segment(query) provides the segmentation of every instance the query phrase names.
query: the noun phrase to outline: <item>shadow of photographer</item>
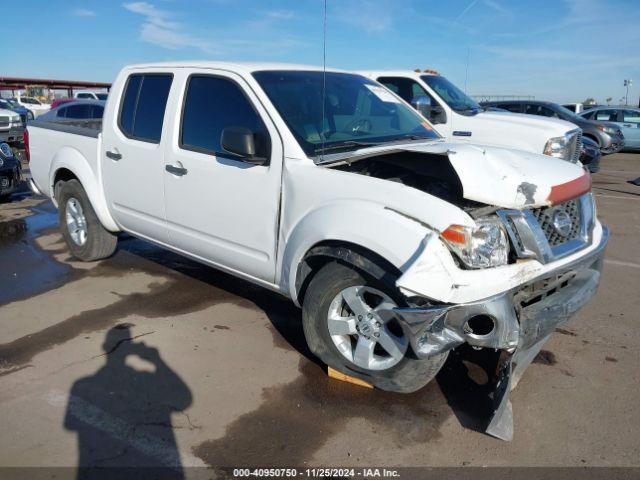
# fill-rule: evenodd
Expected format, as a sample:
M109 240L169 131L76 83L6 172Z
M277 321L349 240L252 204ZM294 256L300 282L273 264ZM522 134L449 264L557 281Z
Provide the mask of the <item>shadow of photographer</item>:
M154 478L180 479L185 478L170 416L174 413L183 411L192 404L192 394L185 382L162 360L157 349L149 346L132 336L130 324L119 324L108 331L103 346L106 363L95 374L75 381L70 393L64 423L66 429L77 433L79 454L77 478L124 478L134 473L129 469L144 467L147 474L154 470Z

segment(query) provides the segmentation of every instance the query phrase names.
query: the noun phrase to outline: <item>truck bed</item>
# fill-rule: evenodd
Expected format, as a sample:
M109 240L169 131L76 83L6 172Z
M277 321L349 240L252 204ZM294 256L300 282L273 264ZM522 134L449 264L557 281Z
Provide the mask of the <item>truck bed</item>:
M52 186L53 178L49 178L55 165L61 166L56 158L61 158L59 154L67 152L64 157L68 159L69 155L78 160L82 157L80 164L88 166L87 173L91 170L93 178L100 178L98 156L102 126L102 120L82 120L52 121L36 120L29 123L28 127L30 150L30 169L33 178L41 192L49 197L53 197Z
M102 119L75 119L71 120L59 120L53 121L39 120L35 120L29 123L29 127L34 127L53 130L78 135L88 136L97 138L102 129Z

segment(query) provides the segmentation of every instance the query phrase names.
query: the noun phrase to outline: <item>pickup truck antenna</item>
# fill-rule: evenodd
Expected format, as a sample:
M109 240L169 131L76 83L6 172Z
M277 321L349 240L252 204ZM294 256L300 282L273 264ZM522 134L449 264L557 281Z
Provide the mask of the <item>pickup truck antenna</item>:
M326 39L327 17L327 0L324 0L323 23L323 78L322 101L322 110L321 137L322 141L321 160L325 159L324 158L325 138L325 114L326 92Z

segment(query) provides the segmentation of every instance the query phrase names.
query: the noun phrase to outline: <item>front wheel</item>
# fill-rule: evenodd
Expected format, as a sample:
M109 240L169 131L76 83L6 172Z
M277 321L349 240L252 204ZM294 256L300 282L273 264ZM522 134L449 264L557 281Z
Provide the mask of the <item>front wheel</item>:
M333 261L325 266L311 280L303 302L303 325L306 339L312 352L328 365L341 372L364 380L383 390L402 392L413 392L423 387L437 374L447 357L447 353L425 359L418 359L411 350L408 339L396 317L390 313L390 309L403 305L402 297L396 288L384 284L350 267Z
M94 261L109 257L115 251L117 243L117 236L104 228L97 217L85 191L78 180L70 180L65 182L58 188L56 197L59 209L59 223L62 234L72 255L82 261Z

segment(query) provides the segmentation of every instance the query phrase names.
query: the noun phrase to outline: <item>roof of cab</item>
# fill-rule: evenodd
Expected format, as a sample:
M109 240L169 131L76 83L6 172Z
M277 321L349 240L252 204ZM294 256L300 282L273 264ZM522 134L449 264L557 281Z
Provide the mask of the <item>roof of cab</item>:
M291 71L323 71L322 66L280 63L256 62L233 62L203 61L200 60L196 61L189 61L167 62L149 63L129 65L124 68L128 70L132 70L160 68L192 68L213 69L228 70L237 72L250 73L261 71L276 71L280 70ZM325 68L329 72L352 73L337 69Z

